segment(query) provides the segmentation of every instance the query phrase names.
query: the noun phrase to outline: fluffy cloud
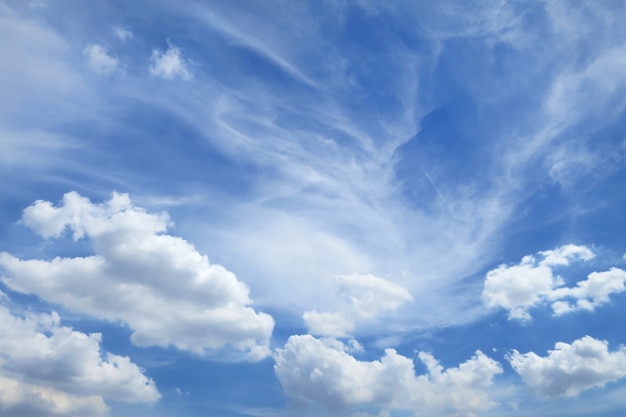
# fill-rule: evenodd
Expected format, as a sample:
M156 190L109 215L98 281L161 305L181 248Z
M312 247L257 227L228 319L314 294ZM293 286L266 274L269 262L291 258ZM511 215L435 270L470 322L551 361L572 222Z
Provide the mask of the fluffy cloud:
M185 62L182 57L180 48L168 43L168 48L166 51L154 50L151 57L152 63L150 68L150 72L153 76L157 76L166 79L171 80L176 78L180 78L184 80L189 80L192 78L192 74L187 70Z
M8 415L27 415L26 410L39 415L101 415L108 411L103 399L131 402L154 402L160 398L154 382L145 376L142 372L129 358L108 353L102 355L100 349L101 335L96 333L88 335L60 325L60 319L56 313L30 315L24 318L13 316L6 307L0 305L0 410L4 410Z
M7 253L0 253L0 266L6 271L1 280L12 290L36 295L74 310L111 320L123 320L133 329L132 342L138 346L169 345L199 353L221 348L228 344L246 353L248 359L257 360L270 354L268 346L274 323L269 315L255 312L249 305L248 287L222 266L212 264L187 241L164 233L171 224L167 214L151 214L133 205L127 195L114 193L109 201L103 204L94 204L72 191L65 195L61 207L54 207L50 202L38 201L24 210L22 222L44 237L58 237L68 228L76 239L89 238L95 252L93 256L66 258L57 257L52 260L21 260Z
M444 370L431 354L420 352L419 357L429 371L424 375L415 375L413 360L398 354L394 349L387 349L384 356L378 361L367 362L358 360L347 352L348 348L335 340L319 340L310 335L291 336L284 347L275 351L275 372L287 396L299 401L320 403L331 408L341 408L351 406L374 405L390 409L412 409L441 414L470 415L474 412L487 409L496 405L488 399L487 390L494 376L502 372L500 365L479 351L470 359L458 367Z
M572 288L559 288L553 291L552 298L563 298L570 297L576 300L574 304L563 301L557 301L552 304L555 314L560 315L571 311L583 309L592 311L597 306L609 302L609 295L615 293L619 293L625 290L624 282L626 281L626 271L616 268L610 268L610 270L602 272L594 272L588 275L589 279L577 282L576 286Z
M541 357L532 352L521 354L515 350L507 357L513 368L530 388L549 397L557 397L562 396L571 397L594 387L601 387L610 382L615 381L626 376L626 349L622 346L616 351L608 352L608 342L595 339L588 335L569 344L560 342L555 344L555 349L550 351L547 357Z
M374 319L384 311L397 309L402 303L413 299L407 289L392 282L372 275L349 274L336 276L336 282L343 300L348 302L343 305L344 309L340 312L319 312L315 310L305 312L303 318L311 334L334 337L343 337L353 330L357 322Z
M105 48L96 44L91 44L84 47L83 53L87 61L87 64L90 69L96 73L108 75L116 71L119 66L119 60L115 57L110 56Z
M563 287L565 281L559 276L554 274L553 267L566 266L574 259L586 261L593 258L594 254L585 246L567 245L554 250L540 252L534 256L525 256L519 264L510 266L502 265L487 273L482 295L484 303L491 307L506 308L509 312L509 319L529 320L531 318L528 309L543 303L550 303L555 315L559 315L578 310L593 310L596 306L608 302L610 294L622 292L625 288L626 272L617 268L612 268L608 271L591 273L586 280L580 281L573 288Z
M0 412L3 417L28 417L32 416L49 417L78 417L91 416L96 417L107 416L108 408L101 397L95 396L79 397L62 392L53 388L34 385L0 375Z

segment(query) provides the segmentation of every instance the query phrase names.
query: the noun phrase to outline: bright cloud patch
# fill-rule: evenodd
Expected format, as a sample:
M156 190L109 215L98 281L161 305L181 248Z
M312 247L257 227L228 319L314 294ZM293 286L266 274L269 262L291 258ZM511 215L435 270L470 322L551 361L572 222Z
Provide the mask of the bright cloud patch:
M622 346L616 351L608 352L608 342L595 339L588 335L569 344L560 342L555 344L555 349L549 352L548 357L541 357L533 352L522 354L515 350L508 358L515 371L519 373L526 384L532 389L543 395L550 397L564 396L569 397L575 396L586 390L596 387L602 387L606 384L622 378L626 375L626 349Z
M602 272L594 272L588 275L588 279L578 282L575 287L569 288L559 288L553 291L551 295L552 298L570 298L576 301L572 303L565 301L557 301L552 304L555 314L560 315L571 311L580 310L587 310L592 311L597 306L609 302L609 294L622 292L626 289L624 283L626 280L626 271L616 268L611 268L610 270Z
M431 354L420 352L420 360L428 367L427 375L415 375L413 360L398 354L394 349L387 349L381 360L369 362L358 360L347 352L347 348L335 340L319 340L310 335L291 336L284 347L275 351L275 372L287 396L300 401L320 403L331 408L341 408L351 406L374 405L384 408L418 410L423 413L459 415L470 415L474 412L487 409L496 405L488 399L487 388L491 386L493 377L502 372L500 365L479 351L470 359L458 367L444 370Z
M0 412L3 417L24 417L31 416L50 417L54 416L71 417L82 417L86 416L99 417L108 415L108 408L101 397L97 396L79 397L62 392L53 388L34 385L0 375Z
M108 353L101 355L100 347L101 335L96 333L88 335L61 325L57 313L30 315L24 318L13 316L6 307L0 305L0 409L11 415L103 415L107 409L102 399L131 402L154 402L160 398L154 382L145 376L129 358ZM35 414L21 414L30 409Z
M150 69L150 73L155 76L170 80L178 78L185 80L189 80L193 77L186 67L185 62L182 57L180 48L176 47L169 43L167 51L154 50L151 57L152 63Z
M118 69L119 63L118 58L110 56L105 48L96 44L90 44L84 48L83 53L87 61L87 64L90 69L96 73L108 75L114 72Z
M402 303L413 299L407 289L387 280L371 275L350 274L337 276L336 280L341 296L347 301L342 312L328 312L308 311L304 313L303 318L308 328L310 333L323 336L338 337L347 336L354 328L357 322L374 319L384 311L397 309Z
M95 204L73 192L65 195L61 207L54 207L50 202L38 201L23 211L23 222L44 237L58 237L68 228L76 239L88 237L96 254L92 256L71 258L55 258L51 261L37 260L21 260L7 253L0 253L0 265L7 273L1 280L13 290L36 295L74 310L111 320L123 320L133 329L132 342L139 346L172 346L200 353L230 345L247 354L248 359L257 360L270 354L268 346L274 323L269 315L256 312L247 305L251 303L246 285L237 280L236 276L219 265L213 265L188 242L180 238L164 234L171 222L166 214L151 214L133 205L127 195L114 193L109 201L103 204Z
M529 309L542 303L550 303L556 316L580 309L592 310L600 304L608 302L610 294L622 292L625 288L626 272L617 268L612 268L608 271L590 273L587 280L579 281L576 286L571 288L563 287L564 281L560 276L554 274L553 267L569 265L570 261L577 259L585 261L593 258L594 254L584 246L567 245L551 251L543 251L534 256L525 256L519 264L510 266L502 265L487 273L482 295L484 303L491 307L500 307L509 311L509 319L530 320Z

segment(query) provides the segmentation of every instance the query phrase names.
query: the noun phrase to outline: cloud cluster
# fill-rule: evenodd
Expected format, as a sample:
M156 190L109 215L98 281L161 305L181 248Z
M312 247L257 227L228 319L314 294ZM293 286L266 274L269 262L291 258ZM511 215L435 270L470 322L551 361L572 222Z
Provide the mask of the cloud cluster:
M183 239L165 234L171 224L167 214L151 214L133 205L128 195L114 193L109 201L97 205L74 192L65 195L61 206L55 208L50 202L38 201L24 210L22 222L45 238L57 237L69 229L75 239L88 238L96 255L82 257L66 258L57 257L52 260L21 260L7 253L0 253L0 266L6 271L1 281L14 291L35 295L73 310L112 320L124 320L133 330L131 341L138 346L164 346L173 345L180 349L203 353L230 345L245 353L250 360L257 360L269 355L269 340L275 323L270 315L255 312L249 305L248 287L222 266L212 264L189 243Z
M339 312L319 312L315 310L307 311L302 315L310 334L333 337L343 337L348 335L354 328L357 323L363 321L374 320L381 312L397 309L402 303L413 299L407 289L387 280L372 275L351 274L337 276L336 281L340 294L345 302L343 304L344 310Z
M540 252L536 255L525 256L519 264L510 266L502 265L487 273L482 294L483 300L487 306L503 308L509 311L509 319L527 320L531 319L529 308L545 303L550 303L555 316L578 310L592 311L596 307L609 301L610 294L622 292L625 288L626 272L616 267L604 272L592 272L587 279L577 282L575 287L564 287L564 280L559 276L554 274L553 267L568 266L572 260L588 261L595 256L586 246L566 245L553 250Z
M569 344L561 342L555 344L555 349L550 351L547 357L539 356L533 352L522 354L515 350L507 357L513 368L530 388L540 394L550 397L572 397L594 387L601 387L626 376L626 349L622 345L617 351L609 352L607 341L597 340L588 335Z
M153 49L150 61L149 73L153 76L169 80L178 79L189 80L193 78L192 73L188 70L186 61L183 59L181 49L168 41L168 48L164 51L157 49ZM119 58L110 54L106 47L93 43L87 45L83 50L83 54L86 63L89 69L94 72L103 75L110 75L121 70ZM134 37L133 33L129 30L115 25L113 32L118 41L123 42L130 40Z
M129 402L153 402L159 399L160 395L153 381L145 376L139 368L126 357L109 353L101 354L101 334L85 334L61 325L58 314L32 314L23 318L12 315L6 307L0 305L0 409L3 415L61 415L66 416L91 415L98 416L106 414L107 409L104 399Z
M428 372L424 375L416 375L413 362L410 358L400 355L393 349L386 349L383 357L375 362L360 361L346 351L350 348L333 339L321 340L309 335L291 336L283 348L275 351L275 372L287 396L298 401L319 403L335 409L351 406L373 405L387 409L405 409L442 414L469 415L474 412L490 408L495 405L488 397L487 390L491 385L494 376L502 372L500 365L479 351L470 359L455 368L443 369L431 354L420 352L419 359L426 365Z

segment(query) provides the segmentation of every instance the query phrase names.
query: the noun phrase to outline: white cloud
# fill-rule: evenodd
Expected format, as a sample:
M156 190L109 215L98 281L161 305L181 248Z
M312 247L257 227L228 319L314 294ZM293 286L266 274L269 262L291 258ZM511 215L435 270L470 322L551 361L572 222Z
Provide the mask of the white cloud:
M609 294L622 292L625 288L626 272L617 268L612 268L608 271L591 273L586 280L580 281L573 287L563 287L564 283L563 279L554 273L552 268L556 266L566 266L574 259L588 261L595 255L585 246L567 245L552 250L540 252L536 255L525 256L519 264L510 266L502 265L487 273L482 294L483 301L487 306L503 308L509 311L509 319L531 320L529 309L541 304L550 303L555 315L560 315L577 310L592 310L597 306L609 301ZM574 304L570 303L567 299L574 299Z
M336 276L336 283L343 298L348 303L343 305L344 310L340 312L319 312L315 310L304 312L303 317L310 333L317 335L335 337L344 337L350 333L358 322L376 319L384 311L397 309L402 303L413 299L407 289L390 281L368 274L364 275L358 274Z
M13 290L38 296L71 309L111 320L124 320L134 331L130 339L138 346L172 346L200 353L230 345L247 354L248 359L257 360L270 354L268 346L274 323L269 315L255 312L249 305L248 287L222 266L212 264L189 243L183 239L165 234L171 223L166 213L151 214L131 203L128 195L114 193L108 202L101 204L94 204L74 192L65 195L61 207L54 207L50 202L38 201L24 210L22 222L44 237L58 237L66 230L70 230L75 240L84 237L90 239L95 252L93 256L66 258L55 257L52 261L38 260L21 260L7 253L0 253L0 265L5 271L2 281Z
M347 353L346 347L335 340L331 343L306 335L290 337L284 347L275 351L275 372L287 396L298 401L319 403L331 408L340 408L352 406L373 405L390 409L401 409L418 410L423 413L444 414L462 416L490 408L495 405L488 397L487 390L491 385L494 376L502 372L500 365L479 351L470 359L458 367L444 370L431 354L420 352L419 357L429 371L424 375L415 375L413 361L388 348L381 360L369 362L359 360Z
M509 319L516 319L527 320L531 318L528 309L540 303L543 295L549 293L557 284L556 278L552 275L552 271L548 266L542 265L536 266L533 257L525 257L519 265L510 266L502 265L487 273L482 296L485 303L491 307L502 307L509 310Z
M97 333L87 335L61 325L58 314L32 314L23 318L12 315L5 306L0 306L0 409L11 415L19 415L27 409L38 415L103 415L108 411L103 399L131 402L153 402L159 399L160 395L153 381L145 376L139 368L126 357L109 353L101 354L101 335Z
M572 397L594 387L601 387L626 376L626 349L621 345L618 351L608 352L608 342L595 339L588 335L569 344L561 342L555 344L555 349L550 351L547 357L541 357L533 352L522 354L515 350L507 358L516 372L520 374L525 383L532 389L543 395L550 397Z
M91 44L84 47L83 54L87 60L87 64L90 69L96 73L108 75L119 69L119 60L115 57L111 56L103 46L95 44Z
M539 262L540 265L553 266L561 265L565 266L569 265L569 262L576 259L587 261L593 259L595 256L591 250L588 247L569 244L557 248L553 250L543 251L537 253L545 258Z
M569 297L576 300L575 304L571 304L566 301L556 301L553 305L554 312L558 315L577 310L586 310L593 311L595 307L610 301L609 295L622 292L626 289L624 285L626 278L626 271L616 268L610 268L610 270L602 272L591 272L586 280L577 282L576 286L571 288L561 288L554 290L550 296L553 298L565 298Z
M316 310L311 310L304 313L302 317L307 327L309 333L316 335L335 337L344 337L354 330L354 320L345 313L331 312L319 312Z
M134 37L133 33L129 30L119 26L115 26L114 28L113 26L113 31L116 37L123 42L124 42Z
M171 80L176 78L180 78L184 80L190 80L193 76L188 70L185 62L181 55L181 49L168 42L168 48L165 52L158 50L153 50L151 59L152 63L150 68L150 72L153 76L157 76L166 79Z
M16 379L6 377L0 374L0 412L3 417L28 417L32 416L47 417L82 417L86 416L101 417L108 415L108 408L101 397L97 396L82 397L71 395L50 387L45 387L26 383Z

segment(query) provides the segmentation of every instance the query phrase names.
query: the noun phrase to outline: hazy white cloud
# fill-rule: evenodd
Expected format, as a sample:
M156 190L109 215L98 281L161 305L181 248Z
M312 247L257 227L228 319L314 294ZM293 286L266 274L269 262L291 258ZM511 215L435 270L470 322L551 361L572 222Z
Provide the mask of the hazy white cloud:
M125 28L118 26L113 26L113 31L116 37L123 42L124 42L133 38L134 37L133 33L129 30Z
M555 315L560 315L577 310L593 310L596 306L608 302L610 294L625 291L626 272L617 268L612 268L608 271L591 273L586 280L580 281L573 287L564 287L564 280L553 272L553 267L566 266L574 259L588 261L595 255L585 246L567 245L552 250L540 252L536 255L525 256L519 264L510 266L502 265L488 272L484 284L482 298L487 306L504 308L509 311L509 319L530 320L529 309L540 304L550 303Z
M305 311L302 317L307 327L309 333L316 335L335 337L344 337L353 331L355 323L353 318L344 313L334 312L320 312L316 310Z
M106 414L107 410L104 400L135 402L153 402L159 399L160 395L153 381L145 376L140 369L127 357L101 352L101 337L100 333L86 334L61 325L58 314L32 314L25 317L14 316L5 306L0 306L0 409L3 415L60 415L65 416L92 415L97 416Z
M106 75L111 74L119 69L119 60L115 57L111 56L103 46L96 44L91 44L84 47L83 53L87 61L88 68L97 73Z
M153 50L151 60L150 73L155 76L170 80L178 78L185 80L190 80L193 76L188 70L184 59L182 58L181 49L168 42L168 49L165 51L158 50Z
M335 340L319 340L310 335L291 336L284 347L275 351L275 372L287 396L298 401L319 403L331 408L339 408L363 405L373 405L388 409L404 409L443 415L469 416L474 412L487 409L495 405L488 397L487 389L491 386L493 377L502 372L500 365L479 351L470 359L457 367L444 370L431 354L420 352L419 359L426 365L428 372L424 375L415 375L413 361L391 349L385 350L385 355L379 360L370 362L360 361L348 353L346 346Z
M89 238L95 252L93 256L66 258L57 257L52 260L21 260L7 253L0 253L0 265L5 271L2 281L13 290L37 295L47 300L81 312L112 320L123 320L133 329L132 342L140 346L174 346L199 353L221 348L228 344L245 353L251 361L269 355L268 346L274 323L269 315L255 312L249 305L248 288L223 266L212 264L189 243L183 239L165 234L171 223L166 213L151 214L131 203L128 195L114 193L108 202L96 205L74 192L65 195L61 206L57 207L46 201L38 201L24 210L22 222L44 237L57 237L67 230L72 232L74 239Z
M82 417L86 416L103 417L108 414L108 409L101 396L79 396L71 395L53 388L30 384L17 379L7 377L0 374L0 412L3 417L28 417L32 416L45 417Z
M347 336L354 328L358 322L376 319L378 315L385 311L397 309L402 303L413 299L407 289L390 281L368 274L351 274L336 276L336 283L343 301L343 310L336 312L319 312L315 310L304 312L303 318L311 334L334 337L340 337Z
M617 351L609 352L608 347L608 342L595 339L588 335L569 344L561 342L555 344L555 349L550 351L546 357L539 356L533 352L522 354L515 350L507 358L516 372L520 374L526 385L538 393L550 397L557 397L561 396L570 397L575 396L586 390L596 387L601 387L626 376L626 349L622 345Z

